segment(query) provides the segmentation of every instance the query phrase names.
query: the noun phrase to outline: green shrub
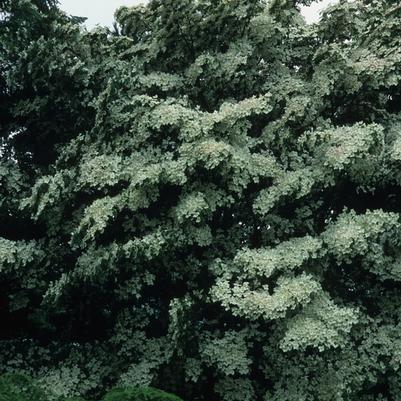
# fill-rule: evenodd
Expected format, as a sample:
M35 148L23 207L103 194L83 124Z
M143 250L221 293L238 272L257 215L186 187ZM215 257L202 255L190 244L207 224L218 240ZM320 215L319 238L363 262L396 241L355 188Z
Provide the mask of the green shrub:
M131 388L117 388L110 391L103 399L103 401L182 401L182 399L177 396L173 394L152 388Z
M86 401L86 400L80 397L74 397L72 398L65 398L61 400L63 401Z
M0 401L50 401L43 391L38 387L31 378L21 374L5 374L0 376ZM128 387L126 388L115 388L105 395L102 401L184 401L176 395L152 388L138 388ZM64 398L59 401L85 401L85 399L78 397L74 397L70 398Z
M18 374L5 374L0 377L0 401L46 401L46 397L43 392L35 385L31 379L24 375Z

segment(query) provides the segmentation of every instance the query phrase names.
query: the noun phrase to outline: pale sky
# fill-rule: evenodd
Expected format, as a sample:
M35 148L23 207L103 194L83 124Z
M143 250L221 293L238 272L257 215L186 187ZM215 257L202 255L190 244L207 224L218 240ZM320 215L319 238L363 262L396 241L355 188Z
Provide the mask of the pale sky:
M113 21L113 14L117 7L124 5L129 6L144 3L144 1L136 0L59 0L60 2L61 8L69 14L87 17L86 25L90 29L98 24L102 26L111 26ZM315 3L308 7L303 7L302 12L308 23L310 23L318 21L320 11L328 5L337 0L324 0Z

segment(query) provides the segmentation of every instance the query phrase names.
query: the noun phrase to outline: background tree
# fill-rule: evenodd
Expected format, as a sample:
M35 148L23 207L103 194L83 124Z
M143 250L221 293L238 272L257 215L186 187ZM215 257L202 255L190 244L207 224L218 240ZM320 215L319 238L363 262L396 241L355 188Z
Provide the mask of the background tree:
M401 141L400 136L400 9L396 3L384 0L343 2L329 8L318 25L306 25L294 1L228 0L152 0L145 6L117 9L115 31L100 29L88 33L79 27L79 19L65 16L53 3L22 1L5 3L2 24L2 123L4 178L1 215L7 220L0 244L0 275L4 289L2 317L6 327L0 345L3 371L24 370L36 376L43 389L50 388L61 396L96 396L112 385L152 385L195 401L399 400L401 383L400 288L401 270L400 179Z

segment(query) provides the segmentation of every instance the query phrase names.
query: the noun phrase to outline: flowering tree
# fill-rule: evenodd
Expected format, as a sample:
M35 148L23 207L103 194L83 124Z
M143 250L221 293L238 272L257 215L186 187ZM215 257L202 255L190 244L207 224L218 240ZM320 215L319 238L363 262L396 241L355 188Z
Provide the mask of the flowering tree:
M0 249L1 315L0 366L3 371L21 370L34 375L44 389L50 388L61 396L95 396L111 385L155 386L194 401L400 400L401 234L401 7L389 0L342 1L326 10L319 24L307 25L298 10L306 1L269 0L152 0L148 5L117 9L114 31L99 28L87 33L80 25L81 19L64 15L53 2L42 0L3 0L1 26L1 80Z

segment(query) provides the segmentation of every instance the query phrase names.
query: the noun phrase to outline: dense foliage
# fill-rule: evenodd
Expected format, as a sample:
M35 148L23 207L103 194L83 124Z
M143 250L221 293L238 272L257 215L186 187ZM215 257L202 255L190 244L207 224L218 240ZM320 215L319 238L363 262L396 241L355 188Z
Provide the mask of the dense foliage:
M0 401L51 401L56 399L59 401L85 401L82 397L65 398L60 398L54 395L51 390L45 391L38 387L34 380L26 376L19 374L12 374L8 373L0 376ZM183 401L179 398L172 394L151 388L126 387L124 388L115 388L108 392L102 399L102 401Z
M307 0L151 0L148 5L116 10L116 28L85 31L80 18L66 16L53 0L0 0L0 36L0 372L21 372L34 376L41 389L58 397L84 397L98 400L112 386L155 386L191 401L400 401L401 391L401 7L391 0L343 0L327 9L319 24L307 25L298 10Z
M148 388L132 388L118 388L111 391L103 398L103 401L182 401L179 397L156 389Z
M32 380L27 377L22 375L9 374L5 374L0 377L0 401L45 401L44 393L34 384Z

